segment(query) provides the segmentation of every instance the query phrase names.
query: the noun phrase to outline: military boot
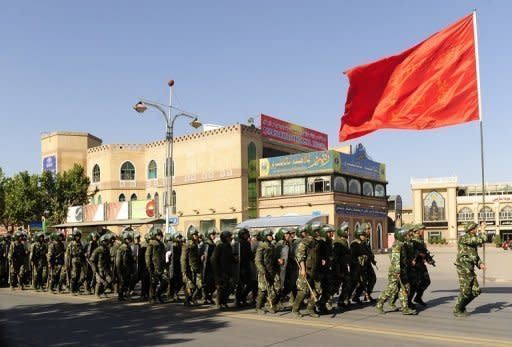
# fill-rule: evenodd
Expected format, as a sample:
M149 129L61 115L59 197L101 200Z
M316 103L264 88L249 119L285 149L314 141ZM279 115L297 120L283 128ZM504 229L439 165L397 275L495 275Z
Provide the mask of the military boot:
M292 313L296 314L297 316L301 316L300 309L301 306L305 296L305 293L301 291L299 291L296 296L292 307Z
M217 309L221 309L222 308L221 303L221 299L220 295L221 296L219 292L218 292L215 298L215 305Z
M402 314L405 315L416 315L417 313L418 312L414 309L412 309L408 307L403 307L402 310Z
M256 299L256 312L259 313L264 313L266 312L262 309L263 305L264 297L262 294L258 294L257 298Z
M311 299L308 303L307 310L307 314L311 317L316 318L320 317L319 314L316 313L314 309L315 306L313 301Z
M376 309L378 313L382 314L386 313L385 312L383 308L384 302L383 302L380 300L379 299L376 305Z

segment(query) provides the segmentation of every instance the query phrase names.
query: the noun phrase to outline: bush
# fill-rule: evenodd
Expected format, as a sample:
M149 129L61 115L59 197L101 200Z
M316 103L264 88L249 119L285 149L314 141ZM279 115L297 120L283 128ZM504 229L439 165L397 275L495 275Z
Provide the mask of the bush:
M502 245L502 243L501 238L499 234L497 234L494 239L494 244L495 242L496 247L501 247Z

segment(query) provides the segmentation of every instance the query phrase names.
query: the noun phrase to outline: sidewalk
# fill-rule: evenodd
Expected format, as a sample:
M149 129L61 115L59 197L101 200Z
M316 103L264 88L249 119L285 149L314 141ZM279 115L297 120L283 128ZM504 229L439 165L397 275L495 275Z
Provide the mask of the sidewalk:
M487 266L486 273L486 281L491 282L512 282L512 251L500 248L496 248L494 244L486 244L485 251L485 262ZM431 278L458 278L454 264L456 258L457 250L456 246L447 245L445 246L430 246L428 251L433 255L436 262L436 267L428 266ZM387 278L387 273L390 262L390 254L376 254L377 265L379 266L379 270L375 269L378 277ZM483 280L483 271L476 270L480 281ZM483 253L483 249L480 247L478 251L481 258L484 259Z

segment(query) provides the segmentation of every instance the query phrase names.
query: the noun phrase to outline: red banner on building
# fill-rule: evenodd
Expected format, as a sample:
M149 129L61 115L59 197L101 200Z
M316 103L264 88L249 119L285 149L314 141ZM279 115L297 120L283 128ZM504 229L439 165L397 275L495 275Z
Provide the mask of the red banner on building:
M283 142L307 147L316 150L324 150L328 149L328 135L314 130L302 127L298 125L281 120L267 115L261 114L261 132L263 136Z

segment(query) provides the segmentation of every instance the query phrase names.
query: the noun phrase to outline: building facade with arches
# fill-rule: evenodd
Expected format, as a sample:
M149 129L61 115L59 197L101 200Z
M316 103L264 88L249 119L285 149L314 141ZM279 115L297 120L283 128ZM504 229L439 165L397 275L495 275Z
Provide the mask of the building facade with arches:
M411 185L413 196L413 214L415 223L423 223L427 228L427 236L444 238L451 243L456 242L458 236L463 233L465 223L472 221L478 223L486 220L487 230L489 242L497 234L503 239L512 238L512 183L489 183L485 185L485 207L483 201L482 184L471 184L467 185L459 184L457 177L447 177L445 178L411 178Z

